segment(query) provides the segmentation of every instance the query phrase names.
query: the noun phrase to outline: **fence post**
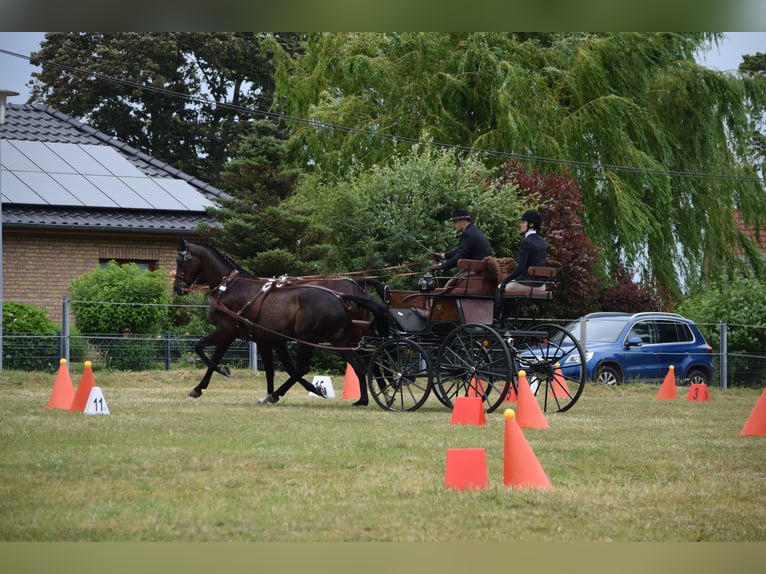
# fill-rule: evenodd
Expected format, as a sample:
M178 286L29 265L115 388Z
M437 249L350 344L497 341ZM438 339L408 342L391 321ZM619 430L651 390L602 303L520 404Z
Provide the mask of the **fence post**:
M728 351L727 346L727 325L724 321L719 323L720 343L720 388L726 389L728 385L727 376L728 367L727 366L727 357Z
M253 371L258 371L258 365L257 344L251 340L249 343L249 356L250 366Z
M171 334L166 332L165 337L165 370L170 370L171 366Z
M64 295L62 299L62 337L61 352L62 358L66 359L67 363L70 363L70 336L69 299L68 295Z

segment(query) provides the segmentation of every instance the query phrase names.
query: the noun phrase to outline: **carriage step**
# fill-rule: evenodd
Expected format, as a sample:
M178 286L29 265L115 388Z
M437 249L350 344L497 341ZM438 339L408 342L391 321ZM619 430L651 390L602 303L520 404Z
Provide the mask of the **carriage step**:
M504 331L501 335L511 337L546 337L550 334L547 331L530 329L531 330L515 329L508 329Z

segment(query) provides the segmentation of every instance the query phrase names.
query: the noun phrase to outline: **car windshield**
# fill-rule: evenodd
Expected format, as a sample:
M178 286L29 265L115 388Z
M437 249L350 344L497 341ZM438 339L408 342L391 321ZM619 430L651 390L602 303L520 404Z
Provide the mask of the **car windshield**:
M625 327L626 321L612 319L608 320L595 318L586 320L586 340L590 343L611 343L616 342L620 334ZM581 334L581 325L580 321L574 321L565 327L579 342Z

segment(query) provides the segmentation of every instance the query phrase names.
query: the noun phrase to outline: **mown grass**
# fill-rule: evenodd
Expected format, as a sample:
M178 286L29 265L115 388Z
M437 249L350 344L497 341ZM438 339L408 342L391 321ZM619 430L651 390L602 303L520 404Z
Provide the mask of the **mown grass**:
M201 399L189 399L185 393L199 381L201 370L130 373L96 372L96 383L103 391L111 414L104 417L46 409L55 375L6 372L0 374L4 421L0 430L0 541L374 541L421 542L628 541L766 541L766 438L738 435L760 396L760 389L711 389L711 403L687 402L680 387L678 401L656 401L657 386L634 384L612 389L590 385L573 409L565 413L547 413L550 429L524 429L524 433L554 487L550 490L508 488L503 485L503 408L489 415L486 426L450 426L450 412L433 397L415 413L387 413L375 406L352 408L350 400L309 398L298 386L277 405L257 405L266 388L262 376L238 370L231 379L215 378ZM484 490L458 491L444 487L447 448L484 447L491 486ZM332 377L337 395L341 396L343 377Z

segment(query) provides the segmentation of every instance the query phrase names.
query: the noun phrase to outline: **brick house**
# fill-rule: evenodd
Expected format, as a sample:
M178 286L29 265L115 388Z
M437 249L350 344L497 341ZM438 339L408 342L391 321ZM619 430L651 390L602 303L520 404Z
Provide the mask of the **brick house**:
M9 105L5 109L5 122L0 128L0 145L2 208L2 300L33 304L46 310L54 323L61 320L62 300L72 279L112 260L122 263L135 262L148 269L175 270L175 256L179 236L195 239L195 225L201 221L211 222L204 209L225 196L224 192L147 155L52 108L35 104Z

